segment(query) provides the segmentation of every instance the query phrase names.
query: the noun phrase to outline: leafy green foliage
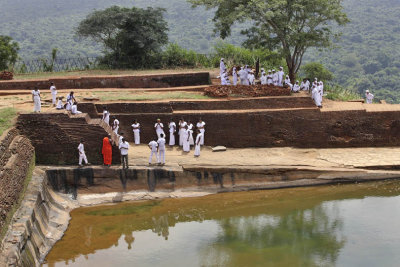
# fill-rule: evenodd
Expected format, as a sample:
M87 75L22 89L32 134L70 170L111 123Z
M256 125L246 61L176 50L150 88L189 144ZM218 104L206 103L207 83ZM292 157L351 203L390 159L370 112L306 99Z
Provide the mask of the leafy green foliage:
M345 101L363 99L360 95L349 90L344 88L337 84L332 85L326 84L324 87L326 94L326 98L329 99L337 101Z
M221 38L225 38L231 34L231 27L236 22L250 22L250 26L244 32L248 38L245 44L247 47L254 48L277 49L285 59L291 81L293 81L302 63L303 55L309 47L324 48L331 45L331 40L338 36L332 30L332 24L343 25L348 22L347 16L342 10L342 0L269 0L254 0L250 1L246 0L222 0L218 1L210 0L187 0L196 6L202 5L209 9L216 8L214 19L216 27L216 32L220 33Z
M104 10L95 11L88 15L79 25L76 32L78 36L91 38L95 41L102 42L105 49L105 56L103 60L109 66L116 68L125 68L130 67L134 68L147 67L151 67L162 46L168 42L167 28L167 24L163 18L163 14L164 10L159 8L150 8L145 9L137 8L122 8L117 6L113 6Z
M0 71L6 70L7 69L12 65L15 63L18 58L18 52L19 48L18 43L14 42L11 37L7 36L0 36Z
M301 70L304 74L304 76L312 80L316 77L320 80L325 81L329 81L333 79L333 74L328 70L320 63L315 62L311 62L302 66Z

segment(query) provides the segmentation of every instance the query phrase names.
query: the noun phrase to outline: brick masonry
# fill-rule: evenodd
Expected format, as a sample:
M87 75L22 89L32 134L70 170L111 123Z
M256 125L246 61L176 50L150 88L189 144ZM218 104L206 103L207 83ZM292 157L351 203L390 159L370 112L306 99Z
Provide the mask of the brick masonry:
M49 89L51 81L55 83L58 89L81 89L104 88L157 88L176 87L187 86L206 85L210 84L210 74L207 72L201 72L197 73L165 74L134 76L102 76L86 77L64 78L57 78L42 80L31 80L9 81L0 81L0 90L32 89L36 86L40 89Z

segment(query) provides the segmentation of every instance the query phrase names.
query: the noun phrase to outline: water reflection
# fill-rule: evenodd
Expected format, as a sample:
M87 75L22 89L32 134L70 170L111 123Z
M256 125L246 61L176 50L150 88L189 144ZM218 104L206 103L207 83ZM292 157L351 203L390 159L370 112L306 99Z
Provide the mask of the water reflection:
M108 267L107 262L111 260L121 266L246 266L332 266L349 262L349 257L346 248L351 247L352 254L356 252L352 241L348 247L348 238L355 238L350 234L358 225L352 222L351 209L359 209L362 205L366 210L375 209L378 201L362 201L368 195L398 196L400 189L399 183L391 184L335 187L227 194L196 199L176 200L168 200L156 202L128 203L112 206L79 209L73 212L70 226L62 240L58 242L47 258L50 266L64 265L81 266L95 265ZM387 198L386 208L398 205L392 198ZM365 217L366 222L374 222L374 217ZM397 246L400 248L400 235Z

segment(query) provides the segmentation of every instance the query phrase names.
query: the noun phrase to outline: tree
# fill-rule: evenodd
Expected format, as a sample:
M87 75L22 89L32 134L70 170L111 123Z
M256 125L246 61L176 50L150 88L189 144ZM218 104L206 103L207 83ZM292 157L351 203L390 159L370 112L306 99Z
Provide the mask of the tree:
M168 29L167 24L163 17L164 9L158 8L150 8L145 9L137 8L125 8L113 6L104 10L95 11L90 14L81 22L76 30L76 34L81 37L90 38L103 44L105 49L105 55L104 59L110 63L112 67L148 67L155 55L161 51L161 47L168 42L168 37L167 33Z
M329 81L333 79L334 78L333 74L320 63L315 62L311 62L309 63L308 63L301 68L307 78L311 79L318 78L318 80Z
M14 65L18 58L18 56L19 46L17 42L13 41L11 37L7 36L1 36L0 34L0 71L2 71L8 69L10 65Z
M248 38L244 45L251 47L262 47L271 49L278 49L285 59L289 72L290 79L294 81L302 63L303 56L307 49L311 47L322 48L329 47L333 39L338 37L339 35L331 30L332 22L342 25L348 22L347 16L343 11L342 0L234 0L221 0L217 1L213 0L187 0L195 6L202 5L209 9L216 8L214 19L216 28L215 30L223 39L231 34L231 26L237 22L241 23L248 21L251 26L241 33L246 34Z

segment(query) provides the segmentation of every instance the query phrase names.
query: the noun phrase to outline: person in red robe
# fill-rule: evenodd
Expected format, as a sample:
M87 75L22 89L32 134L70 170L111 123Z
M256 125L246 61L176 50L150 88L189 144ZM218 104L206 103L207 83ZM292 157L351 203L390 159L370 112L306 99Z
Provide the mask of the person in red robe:
M105 137L103 140L103 145L102 150L104 165L106 165L110 167L112 162L112 146L109 137Z

